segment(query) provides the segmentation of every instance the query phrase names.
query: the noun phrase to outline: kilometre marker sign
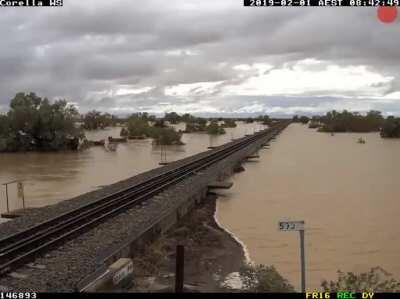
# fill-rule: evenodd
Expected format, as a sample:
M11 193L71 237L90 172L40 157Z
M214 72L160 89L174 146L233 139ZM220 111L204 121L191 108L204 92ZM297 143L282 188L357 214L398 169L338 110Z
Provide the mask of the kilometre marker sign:
M304 230L304 221L280 221L279 224L279 230L284 231L297 231Z
M304 242L304 226L305 222L303 221L280 221L278 222L279 226L279 230L282 231L299 231L300 239L300 245L301 267L301 290L303 294L305 291L305 263Z

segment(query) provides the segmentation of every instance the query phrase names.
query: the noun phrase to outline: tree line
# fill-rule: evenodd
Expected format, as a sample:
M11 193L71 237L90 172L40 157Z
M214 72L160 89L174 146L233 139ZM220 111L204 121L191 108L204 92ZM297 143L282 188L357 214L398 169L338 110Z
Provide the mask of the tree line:
M225 128L237 127L235 118L204 118L194 116L188 113L181 115L175 112L167 112L162 119L144 112L136 113L124 118L94 110L81 115L74 105L68 104L67 100L58 100L51 102L46 98L40 97L33 92L27 93L19 92L11 99L8 112L0 115L0 152L77 150L86 141L85 130L96 130L119 125L123 127L121 131L121 136L132 138L153 138L156 144L182 144L181 139L182 133L203 132L214 135L225 134ZM167 121L169 124L186 123L185 130L177 132L174 127L168 126ZM254 119L250 118L245 121L261 121L265 124L270 122L269 117L265 115Z
M277 120L271 118L267 115L261 115L257 117L244 119L236 118L207 118L197 117L188 113L180 115L175 112L167 112L162 119L144 112L136 113L124 118L94 110L90 111L84 115L80 115L77 109L65 100L58 100L51 102L46 98L42 98L32 93L17 93L14 98L10 101L9 110L6 114L0 114L0 152L37 151L76 150L85 138L84 130L95 130L118 125L123 125L121 136L132 138L153 138L157 144L182 144L181 139L182 133L203 132L213 135L226 134L225 128L232 128L237 126L236 121L241 120L247 123L260 122L266 126ZM372 110L364 115L356 112L351 112L344 110L340 112L333 110L322 116L315 116L311 117L295 115L291 121L305 124L309 123L309 128L317 128L322 132L379 132L383 138L400 138L400 118L392 116L384 118L380 112ZM167 122L171 124L186 123L185 130L177 132L174 127L168 126Z
M293 121L305 124L309 123L309 128L316 128L321 132L355 132L359 133L368 132L379 132L383 138L400 138L400 119L393 116L383 117L381 111L372 110L363 115L357 112L350 112L346 110L340 112L333 110L322 116L314 116L311 118L304 116L297 116L293 117Z

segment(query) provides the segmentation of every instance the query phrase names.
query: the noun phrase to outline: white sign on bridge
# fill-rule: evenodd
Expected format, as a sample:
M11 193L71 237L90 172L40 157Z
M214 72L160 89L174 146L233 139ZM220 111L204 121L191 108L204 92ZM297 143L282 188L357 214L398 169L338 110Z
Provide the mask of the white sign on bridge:
M279 230L282 231L297 231L304 230L304 221L280 221L279 224Z

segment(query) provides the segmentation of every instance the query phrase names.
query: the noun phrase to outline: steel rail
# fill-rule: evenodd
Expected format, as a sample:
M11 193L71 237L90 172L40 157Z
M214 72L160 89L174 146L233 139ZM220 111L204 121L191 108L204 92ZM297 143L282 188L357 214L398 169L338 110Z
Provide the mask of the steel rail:
M33 256L45 249L70 237L74 234L87 229L98 223L108 219L115 214L120 213L134 205L154 196L167 188L185 179L189 176L223 159L244 148L255 141L270 134L272 138L288 125L285 123L281 123L273 127L262 132L241 139L229 146L225 146L221 149L213 152L206 156L190 162L161 174L146 181L104 197L92 203L48 220L26 230L11 236L0 241L0 244L7 244L5 247L1 248L0 261L6 260L6 263L0 262L0 273L4 274L21 265ZM59 222L53 225L56 220ZM7 241L11 241L10 245ZM28 237L25 236L30 233Z
M21 239L25 235L30 236L34 230L40 230L41 227L45 227L57 224L55 223L71 217L75 214L91 208L105 201L107 201L117 196L123 195L133 189L144 187L148 184L167 175L174 173L181 168L189 166L200 161L211 156L208 155L197 160L195 160L162 173L147 180L126 188L118 190L118 191L107 195L97 200L85 205L79 207L70 211L65 212L52 218L48 219L25 230L6 237L0 240L0 248L4 247L6 243L12 242L13 239ZM226 149L222 148L217 151L212 152L212 155L217 154ZM240 143L240 139L235 141ZM267 131L271 131L274 127L270 129ZM247 139L248 137L241 139Z
M131 190L139 188L143 188L159 179L171 174L173 174L180 169L201 161L210 157L210 155L201 158L170 170L153 177L148 180L139 183L117 191L113 193L107 195L97 200L85 205L83 205L73 210L66 212L44 221L29 228L20 232L14 234L6 237L0 240L0 255L3 250L1 248L13 241L13 239L20 240L24 235L31 236L34 231L39 231L43 227L54 225L58 222L71 217L78 213L82 213L84 210L89 209L104 202L108 201L115 197L125 194ZM221 149L212 153L213 155L217 154L225 149Z

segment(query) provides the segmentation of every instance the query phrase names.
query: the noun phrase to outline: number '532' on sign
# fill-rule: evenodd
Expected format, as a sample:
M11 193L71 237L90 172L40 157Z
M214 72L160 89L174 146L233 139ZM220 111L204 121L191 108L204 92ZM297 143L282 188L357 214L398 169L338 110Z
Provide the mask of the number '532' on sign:
M303 221L279 221L279 230L284 231L295 231L304 230L304 226L305 222Z

